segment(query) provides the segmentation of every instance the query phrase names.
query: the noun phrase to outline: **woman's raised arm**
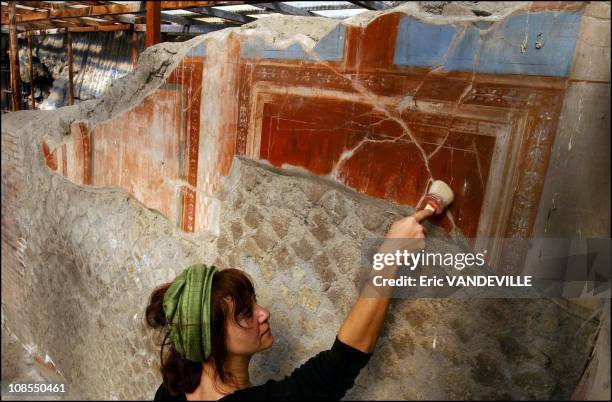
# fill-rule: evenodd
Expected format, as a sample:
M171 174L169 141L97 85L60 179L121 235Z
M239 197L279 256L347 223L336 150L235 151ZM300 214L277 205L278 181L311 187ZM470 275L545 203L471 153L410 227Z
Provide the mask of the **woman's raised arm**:
M365 353L371 353L374 349L386 315L390 301L390 291L379 293L377 297L365 297L364 291L368 285L367 282L360 295L347 316L338 333L338 339L342 342ZM404 239L408 242L407 247L412 251L424 248L424 230L420 222L432 214L431 210L421 210L408 217L398 220L391 226L379 251L387 253L393 252L401 241L391 239ZM395 277L396 266L385 266L384 277Z

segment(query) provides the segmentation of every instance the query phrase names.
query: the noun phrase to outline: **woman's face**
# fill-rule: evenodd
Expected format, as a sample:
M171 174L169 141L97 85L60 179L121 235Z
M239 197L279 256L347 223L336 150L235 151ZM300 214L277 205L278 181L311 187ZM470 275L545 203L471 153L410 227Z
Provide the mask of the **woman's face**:
M266 309L254 302L252 311L248 314L239 318L238 325L230 319L226 326L226 339L228 351L233 354L248 355L267 349L272 345L274 340L269 323L270 312ZM233 303L230 301L230 314L233 314Z

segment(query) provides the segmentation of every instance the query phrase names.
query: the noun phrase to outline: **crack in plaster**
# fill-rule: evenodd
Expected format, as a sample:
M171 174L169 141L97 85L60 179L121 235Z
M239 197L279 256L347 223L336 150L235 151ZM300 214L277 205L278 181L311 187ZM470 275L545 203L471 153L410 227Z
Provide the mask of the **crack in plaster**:
M351 86L373 106L375 111L381 111L386 117L385 121L390 120L395 122L403 129L403 134L393 140L375 140L366 137L354 147L343 152L334 166L331 174L332 178L339 179L339 168L360 148L365 144L371 142L390 142L394 143L407 137L414 143L417 148L429 176L427 185L415 206L416 207L422 202L431 184L434 180L429 164L430 158L444 146L449 136L453 118L455 117L457 110L472 89L476 74L476 67L479 63L482 46L482 35L487 33L493 28L494 24L486 29L479 29L479 45L472 67L472 72L469 83L453 106L452 110L449 114L451 118L446 128L447 132L441 144L428 156L427 154L403 119L387 109L383 103L378 101L378 96L362 84L356 81L348 74L343 74L321 58L319 54L314 50L314 46L305 46L299 38L295 38L296 42L300 43L305 52L316 59L319 63L337 75L350 82ZM465 36L468 27L464 25L462 30L454 35L453 39L444 54L441 63L436 67L429 70L420 81L414 91L414 95L404 98L395 109L400 113L406 109L409 102L417 103L415 97L422 86L432 73L439 72L444 66L450 56ZM451 224L451 233L457 232L457 228L452 214L449 210L445 209L446 216ZM358 71L355 77L359 81Z

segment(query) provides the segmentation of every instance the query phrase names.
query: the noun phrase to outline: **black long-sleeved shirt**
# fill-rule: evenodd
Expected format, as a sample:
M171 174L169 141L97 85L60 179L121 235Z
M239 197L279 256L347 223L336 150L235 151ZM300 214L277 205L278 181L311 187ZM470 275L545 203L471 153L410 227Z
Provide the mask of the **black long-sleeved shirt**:
M294 370L290 375L281 380L269 380L264 384L238 390L218 400L221 401L258 400L339 400L345 395L346 391L352 387L357 376L370 359L371 353L365 353L343 343L336 337L331 349L319 353ZM186 395L172 396L165 386L161 384L156 393L154 401L186 401Z

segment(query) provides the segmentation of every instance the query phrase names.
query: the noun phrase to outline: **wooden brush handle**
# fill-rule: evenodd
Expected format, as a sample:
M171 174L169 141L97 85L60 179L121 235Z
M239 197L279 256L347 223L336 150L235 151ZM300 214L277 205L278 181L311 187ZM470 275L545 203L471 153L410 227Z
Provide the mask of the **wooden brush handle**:
M425 205L424 209L430 210L436 215L438 215L442 213L444 209L443 201L437 196L433 194L427 194L424 198Z

